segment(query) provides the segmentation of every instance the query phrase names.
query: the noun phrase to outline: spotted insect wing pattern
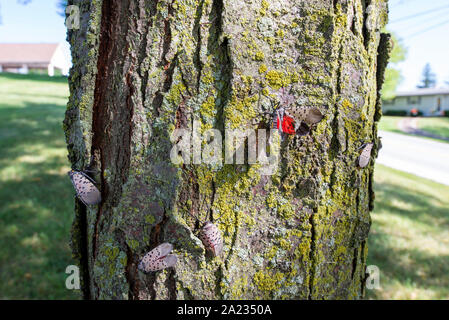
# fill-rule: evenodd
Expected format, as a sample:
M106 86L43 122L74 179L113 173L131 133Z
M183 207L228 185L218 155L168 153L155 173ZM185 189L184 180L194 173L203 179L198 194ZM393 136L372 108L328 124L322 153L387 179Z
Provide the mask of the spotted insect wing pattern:
M177 259L176 255L169 253L173 250L173 246L169 243L163 243L146 254L140 261L138 267L141 270L146 272L157 271L171 267L173 267L177 263Z
M373 147L373 143L368 143L363 149L363 150L359 158L359 166L362 168L366 167L369 163L371 156L371 152Z
M207 222L200 232L200 238L207 250L211 252L214 256L218 256L222 254L223 248L223 240L220 231L216 225L211 222Z
M303 121L309 125L312 125L317 123L321 121L323 117L323 116L319 109L315 107L295 106L294 106L285 111L289 114L297 121Z
M95 205L101 202L101 193L90 178L89 178L83 173L79 171L69 171L69 175L78 197L84 204L89 205Z

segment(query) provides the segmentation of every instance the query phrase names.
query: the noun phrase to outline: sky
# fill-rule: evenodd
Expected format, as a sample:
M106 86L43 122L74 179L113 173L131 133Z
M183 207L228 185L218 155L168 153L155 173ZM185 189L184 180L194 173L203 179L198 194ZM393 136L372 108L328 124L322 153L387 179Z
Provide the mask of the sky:
M449 0L389 0L390 12L390 21L387 28L401 38L408 51L406 60L396 66L401 70L403 79L398 89L402 91L415 89L421 78L422 70L426 63L430 63L433 70L437 75L438 87L446 85L444 81L449 81ZM42 43L59 42L64 43L66 55L70 55L66 39L66 30L64 24L64 18L59 15L57 6L58 0L33 0L27 5L20 5L17 0L0 0L0 11L2 23L0 27L0 42L35 42Z
M449 81L449 0L389 0L389 22L387 29L395 33L403 42L408 51L406 60L398 65L403 78L398 90L402 91L415 89L421 78L422 70L427 62L429 63L436 74L438 82L437 87L448 86L444 81Z

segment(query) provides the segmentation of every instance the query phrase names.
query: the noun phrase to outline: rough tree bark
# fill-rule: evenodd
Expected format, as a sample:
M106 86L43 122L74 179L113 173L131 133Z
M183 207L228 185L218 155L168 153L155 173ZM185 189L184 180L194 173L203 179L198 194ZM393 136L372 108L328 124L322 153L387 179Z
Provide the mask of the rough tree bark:
M69 4L78 5L81 13L80 29L67 32L74 59L69 81L71 94L64 123L70 159L74 169L93 169L102 193L102 203L89 209L76 200L72 237L73 253L80 263L84 298L95 299L321 299L358 298L363 297L370 215L373 205L373 167L378 148L377 123L381 114L379 94L390 47L389 36L380 32L387 20L387 0L139 0L71 0ZM282 87L291 89L297 104L319 107L325 118L305 136L287 137L281 145L279 171L272 176L262 175L255 165L175 165L170 161L171 135L175 128L188 128L194 120L201 122L201 130L213 128L223 131L227 128L270 128L266 115L273 111L274 94ZM177 267L146 275L137 270L138 261L148 251L163 242L172 243L179 258ZM224 254L216 259L208 256L196 233L199 226L191 215L215 221L224 235ZM372 161L363 169L356 166L361 146L367 142L374 142Z

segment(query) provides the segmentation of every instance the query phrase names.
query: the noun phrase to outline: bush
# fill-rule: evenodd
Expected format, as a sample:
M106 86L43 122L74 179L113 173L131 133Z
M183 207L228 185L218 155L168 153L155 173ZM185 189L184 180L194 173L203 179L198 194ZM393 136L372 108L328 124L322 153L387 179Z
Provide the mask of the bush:
M390 116L407 116L407 111L405 110L387 110L383 112L383 115Z
M418 117L423 115L423 112L415 108L410 111L410 116L414 117Z
M444 116L447 117L449 117L449 110L445 110L444 112Z

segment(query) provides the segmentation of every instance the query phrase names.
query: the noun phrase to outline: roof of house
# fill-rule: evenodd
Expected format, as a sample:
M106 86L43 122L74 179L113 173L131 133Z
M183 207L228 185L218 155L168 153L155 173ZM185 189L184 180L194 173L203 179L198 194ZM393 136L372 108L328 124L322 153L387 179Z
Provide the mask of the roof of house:
M423 89L418 89L411 91L406 91L398 92L396 93L396 97L404 97L417 96L438 95L445 95L449 94L449 88L421 88Z
M26 43L27 44L19 43L0 43L0 63L50 63L51 60L56 50L59 45L58 43L38 44Z

